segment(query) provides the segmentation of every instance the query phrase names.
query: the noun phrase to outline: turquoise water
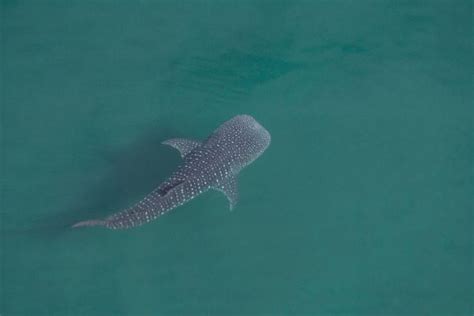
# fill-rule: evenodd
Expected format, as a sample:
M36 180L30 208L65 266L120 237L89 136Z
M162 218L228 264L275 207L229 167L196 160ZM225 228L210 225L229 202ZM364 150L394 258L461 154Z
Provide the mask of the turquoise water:
M1 210L1 315L469 315L473 314L472 215L473 198L472 51L472 1L75 1L5 1L1 2L2 55L1 60L2 191ZM98 228L71 230L68 226L79 220L104 217L133 203L157 186L181 162L178 153L159 142L172 137L204 138L221 123L239 113L251 114L272 133L272 144L265 154L239 176L240 202L232 213L223 194L211 191L150 224L128 231L111 231Z

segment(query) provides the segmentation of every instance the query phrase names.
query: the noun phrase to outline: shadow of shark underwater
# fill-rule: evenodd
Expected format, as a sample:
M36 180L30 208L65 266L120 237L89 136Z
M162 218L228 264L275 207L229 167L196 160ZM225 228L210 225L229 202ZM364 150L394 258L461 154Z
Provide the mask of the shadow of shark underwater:
M180 151L183 162L170 177L136 204L104 219L96 219L83 221L76 223L71 227L102 226L111 229L126 229L142 225L153 220L177 207L186 203L201 194L211 189L218 190L225 194L229 202L231 211L238 201L237 177L241 170L258 158L268 147L271 141L270 133L250 115L238 115L222 124L204 141L179 138L174 138L162 142Z

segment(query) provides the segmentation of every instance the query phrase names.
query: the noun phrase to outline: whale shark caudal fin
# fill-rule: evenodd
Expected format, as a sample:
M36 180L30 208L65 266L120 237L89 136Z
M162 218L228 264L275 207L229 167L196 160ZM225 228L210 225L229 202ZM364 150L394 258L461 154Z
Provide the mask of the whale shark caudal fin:
M82 221L77 223L73 225L72 224L72 228L82 227L93 226L104 226L106 225L106 221L104 220L85 220L87 221Z
M189 153L197 147L199 147L202 143L199 141L187 139L179 138L174 138L162 142L162 144L168 145L176 149L180 152L182 158L183 158Z
M232 211L236 205L238 201L238 193L237 180L235 176L229 178L224 182L220 184L213 187L213 189L217 190L223 193L227 198L229 202L229 207L230 211Z

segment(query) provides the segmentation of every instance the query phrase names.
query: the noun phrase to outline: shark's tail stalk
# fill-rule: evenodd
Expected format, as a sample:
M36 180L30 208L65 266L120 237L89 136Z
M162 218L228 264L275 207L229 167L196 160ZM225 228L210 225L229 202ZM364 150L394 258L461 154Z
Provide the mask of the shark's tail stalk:
M104 220L85 220L87 221L82 221L72 225L72 228L82 227L99 226L105 226L107 222Z

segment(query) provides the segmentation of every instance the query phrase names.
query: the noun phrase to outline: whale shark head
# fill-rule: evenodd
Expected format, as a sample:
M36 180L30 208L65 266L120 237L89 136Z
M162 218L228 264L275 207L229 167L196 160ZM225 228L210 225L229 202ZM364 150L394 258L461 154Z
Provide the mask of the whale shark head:
M238 162L241 168L249 164L259 157L268 147L271 141L271 135L265 128L250 115L237 115L223 124L217 131L221 136L226 144L226 147L233 152L233 155Z

